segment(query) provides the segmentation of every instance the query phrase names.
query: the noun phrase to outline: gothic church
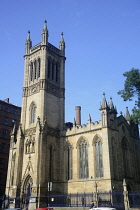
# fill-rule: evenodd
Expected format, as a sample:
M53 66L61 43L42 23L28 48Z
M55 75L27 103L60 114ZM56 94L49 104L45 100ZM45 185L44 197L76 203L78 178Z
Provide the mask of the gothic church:
M14 126L11 136L8 171L6 189L6 195L14 199L19 197L23 208L27 198L30 197L29 205L29 209L33 209L46 205L46 196L51 187L51 194L77 193L92 192L96 181L99 191L111 191L114 189L117 191L122 191L122 184L124 177L131 190L140 190L140 143L139 139L138 126L131 123L128 109L127 107L125 117L121 115L117 117L117 111L111 98L108 104L104 93L100 108L101 116L101 121L92 122L90 115L87 124L81 126L81 107L76 106L76 118L74 123L65 123L65 59L65 42L62 33L58 49L48 42L48 30L45 21L42 33L42 42L32 47L32 43L29 31L26 41L26 51L24 57L24 79L22 101L22 106L21 119L19 127Z

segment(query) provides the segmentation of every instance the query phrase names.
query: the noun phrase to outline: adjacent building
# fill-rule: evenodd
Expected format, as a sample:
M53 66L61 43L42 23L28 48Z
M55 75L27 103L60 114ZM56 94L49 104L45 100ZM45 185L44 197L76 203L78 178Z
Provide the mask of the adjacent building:
M4 195L5 194L5 190L7 174L8 163L9 153L10 142L11 132L15 123L18 125L20 120L21 110L21 108L17 106L12 104L9 102L9 98L8 98L4 100L0 100L0 196Z

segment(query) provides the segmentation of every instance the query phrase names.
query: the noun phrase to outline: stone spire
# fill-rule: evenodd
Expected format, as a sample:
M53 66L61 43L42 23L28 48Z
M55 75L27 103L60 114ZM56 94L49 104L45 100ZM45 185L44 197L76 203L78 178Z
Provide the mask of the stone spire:
M131 116L130 118L130 114L128 110L128 107L126 107L126 111L125 120L126 118L127 122L130 122Z
M32 46L32 42L30 38L30 31L28 31L28 35L26 41L26 45L25 43L26 47L25 54L28 55L26 54L30 54L30 49Z
M65 54L65 43L63 35L63 31L61 34L61 39L59 44L59 48L63 53L64 56Z
M91 121L91 117L89 113L88 119L88 123L91 123L92 119Z
M48 41L48 31L47 26L47 22L45 19L44 23L44 27L42 31L42 43L43 45L47 45Z
M109 106L111 114L112 113L117 114L117 110L115 105L115 108L112 100L112 97L110 97L110 101Z
M109 105L111 110L115 109L114 108L114 105L112 99L112 97L110 97L110 104Z
M105 95L105 93L103 93L103 97L101 105L100 110L107 109L109 109L109 107L108 107Z

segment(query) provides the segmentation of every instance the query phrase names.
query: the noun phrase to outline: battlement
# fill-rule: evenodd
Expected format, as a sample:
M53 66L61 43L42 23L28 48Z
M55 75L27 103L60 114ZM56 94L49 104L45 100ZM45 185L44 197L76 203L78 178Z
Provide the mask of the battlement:
M41 47L41 43L40 43L36 45L30 49L31 53L32 53L40 49Z
M59 55L61 51L57 48L51 44L49 42L48 44L48 48L52 51Z
M94 130L101 129L102 127L102 121L97 121L93 122L89 122L86 124L81 125L77 126L73 125L73 127L67 129L66 132L66 136L77 134L87 132L91 132L89 131Z

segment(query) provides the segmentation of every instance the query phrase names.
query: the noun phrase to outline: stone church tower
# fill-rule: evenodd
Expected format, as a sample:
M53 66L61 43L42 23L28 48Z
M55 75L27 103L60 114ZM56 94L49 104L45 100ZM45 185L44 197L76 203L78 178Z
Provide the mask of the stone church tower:
M24 67L24 78L22 102L21 122L17 129L15 125L11 134L10 151L6 190L6 196L11 199L16 199L16 205L9 207L27 207L32 210L41 207L46 207L49 203L52 207L56 203L65 205L69 203L77 205L77 198L69 200L69 195L81 195L79 200L81 206L85 204L90 204L90 200L87 195L97 192L115 192L123 192L123 179L127 183L127 187L132 191L138 191L140 188L140 148L139 131L138 126L131 122L131 118L127 107L126 110L126 115L117 116L117 110L111 97L109 104L104 93L102 101L99 109L101 114L101 120L93 122L89 114L87 124L81 124L81 106L76 106L76 119L73 124L72 122L65 123L65 116L64 112L65 108L65 44L62 33L60 42L59 49L48 42L48 30L45 21L42 33L42 42L32 47L32 43L29 31L26 43L26 49L24 58L25 62ZM17 205L19 200L21 205ZM67 195L67 203L66 202L66 193Z
M32 47L32 42L30 36L30 32L28 32L28 36L26 40L26 47L24 59L24 78L22 102L21 124L18 129L17 136L15 135L16 125L12 133L11 140L8 172L7 181L6 195L12 198L21 198L23 205L30 196L35 198L34 203L30 203L33 209L40 206L40 202L46 206L46 198L48 190L48 183L52 184L53 180L52 192L58 193L56 192L62 193L64 189L62 181L63 179L63 156L60 154L63 149L64 133L64 123L65 83L65 44L62 32L59 49L48 42L48 31L45 20L43 31L42 29L42 42ZM37 197L39 201L35 201Z

